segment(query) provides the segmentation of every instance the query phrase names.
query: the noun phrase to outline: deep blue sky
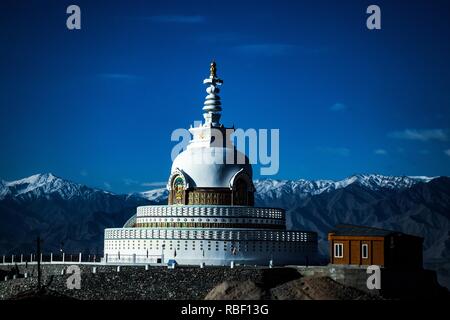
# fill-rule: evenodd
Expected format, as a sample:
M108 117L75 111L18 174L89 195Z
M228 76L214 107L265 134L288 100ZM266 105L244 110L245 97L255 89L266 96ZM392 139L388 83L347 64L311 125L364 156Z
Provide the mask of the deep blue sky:
M207 75L210 59L216 58L219 76L226 82L222 88L223 112L222 123L243 128L280 128L280 172L273 178L294 179L340 179L355 173L379 173L391 175L450 175L450 44L450 13L448 1L260 1L2 1L0 5L0 178L11 180L42 172L49 172L74 181L118 192L142 191L168 178L171 163L170 152L175 143L170 141L170 133L177 128L187 128L195 120L201 120L205 88L202 81ZM366 28L366 9L369 4L379 4L382 12L382 30L370 31ZM82 12L82 30L70 31L66 28L66 6L78 3Z

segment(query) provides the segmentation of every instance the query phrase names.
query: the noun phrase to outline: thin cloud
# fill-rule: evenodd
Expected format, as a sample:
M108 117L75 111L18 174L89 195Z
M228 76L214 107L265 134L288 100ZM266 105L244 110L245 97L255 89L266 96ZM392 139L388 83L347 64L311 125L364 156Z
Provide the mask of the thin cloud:
M166 182L145 182L140 184L142 185L140 186L147 187L157 187L164 186L168 183Z
M388 152L386 150L382 149L378 149L374 150L374 153L377 155L387 155Z
M80 171L80 175L84 177L88 176L88 172L84 169Z
M350 150L347 148L340 147L336 148L332 147L319 147L318 146L317 151L324 153L345 157L349 156L350 154Z
M434 140L439 141L447 141L448 137L447 130L441 129L406 129L402 131L395 131L388 134L390 138L406 140L412 140L425 142Z
M133 185L139 184L139 181L138 181L131 179L126 178L124 179L123 180L124 184L128 186Z
M346 105L342 103L336 103L330 107L330 110L333 111L337 112L346 110L347 109L348 109L347 105Z
M448 156L450 157L450 149L446 149L448 150L444 150L444 153Z
M111 189L111 184L107 182L104 182L103 184L106 189Z
M190 24L196 24L203 23L207 20L204 16L196 15L158 15L156 16L152 16L144 19L154 22L159 23L171 23Z

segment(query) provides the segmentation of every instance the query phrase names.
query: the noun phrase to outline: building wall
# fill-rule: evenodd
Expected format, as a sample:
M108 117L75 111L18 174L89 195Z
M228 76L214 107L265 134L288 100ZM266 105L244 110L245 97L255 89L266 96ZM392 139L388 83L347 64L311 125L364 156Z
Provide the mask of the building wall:
M373 265L385 265L385 257L384 244L385 240L381 240L375 240L371 241L371 246L368 247L372 249L372 254L370 255L371 259L369 260L371 260L370 264Z
M254 192L250 191L246 192L246 196L244 200L238 201L235 192L228 188L191 188L193 189L184 190L183 197L180 204L187 205L227 205L254 206ZM169 191L168 205L172 205L175 204L175 195L176 191L173 189Z
M354 241L350 240L349 243L350 250L349 255L350 255L349 260L350 258L350 264L361 264L361 241Z
M260 224L256 223L220 222L213 222L209 221L201 222L197 222L191 221L187 222L173 221L155 222L139 222L135 223L134 227L167 228L244 228L267 229L277 229L284 230L286 226L279 224ZM166 218L165 220L170 220L170 218ZM155 221L159 218L154 218ZM234 220L233 218L228 220ZM215 220L213 219L207 219L210 220Z
M385 262L384 257L384 237L361 237L339 236L329 236L330 250L330 263L335 264L369 265L377 265L384 266ZM334 245L338 243L343 243L343 256L340 258L334 256ZM366 244L368 248L368 258L362 258L362 245Z
M370 265L378 265L391 268L421 269L423 266L423 239L419 237L402 234L395 234L384 237L344 236L337 236L329 234L328 238L330 245L330 263L335 264ZM344 249L342 258L338 258L334 256L334 244L342 242ZM362 259L362 244L368 244L368 259Z
M174 229L171 233L154 233L152 229L135 228L105 229L105 236L104 253L109 263L157 263L160 258L164 263L173 258L180 264L189 265L198 265L202 263L209 265L229 265L232 260L237 264L258 265L268 265L271 259L274 265L297 264L311 264L315 262L317 251L317 238L315 233L291 232L284 231L284 236L274 237L270 241L262 235L263 230L258 232L262 239L257 240L258 234L252 232L252 237L243 235L247 231L241 230L239 237L235 230L233 235L221 233L225 230L213 230L218 232L215 237L208 238L208 233L201 230L189 230L192 234L186 237L174 237L179 230ZM152 231L147 233L141 231Z
M421 269L423 266L423 239L419 237L411 236L403 234L393 235L389 236L386 240L385 246L386 258L386 265L392 268L396 268Z
M195 189L186 191L188 201L187 202L188 205L232 205L232 193L230 189L219 189L215 190L215 189L211 190L205 189Z
M329 249L330 255L330 262L333 264L350 264L349 245L349 240L341 239L338 241L329 241L330 245L330 251ZM343 256L341 257L335 257L334 246L335 243L342 243L343 245Z
M126 239L121 240L105 240L105 255L108 263L115 263L119 262L128 263L159 263L158 259L165 263L172 259L183 265L198 265L203 262L206 265L229 265L232 260L237 264L256 265L268 265L271 259L274 265L299 264L303 265L314 263L317 252L317 246L310 243L299 243L256 241L237 241L232 243L227 241L199 240L166 240L148 239L144 240Z
M219 228L240 228L253 228L258 224L262 228L285 229L286 224L284 210L275 208L262 208L243 206L214 206L196 205L182 206L173 205L169 206L142 206L137 208L136 220L131 221L135 226L157 228L218 228L217 224L224 225Z

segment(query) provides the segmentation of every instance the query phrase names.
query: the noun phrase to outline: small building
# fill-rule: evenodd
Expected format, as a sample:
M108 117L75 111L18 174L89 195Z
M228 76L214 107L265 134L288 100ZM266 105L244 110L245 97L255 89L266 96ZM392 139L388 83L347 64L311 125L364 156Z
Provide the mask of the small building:
M370 227L349 225L338 225L335 229L329 232L328 239L330 246L330 263L344 265L378 265L387 268L396 268L419 269L423 267L423 238L394 231Z

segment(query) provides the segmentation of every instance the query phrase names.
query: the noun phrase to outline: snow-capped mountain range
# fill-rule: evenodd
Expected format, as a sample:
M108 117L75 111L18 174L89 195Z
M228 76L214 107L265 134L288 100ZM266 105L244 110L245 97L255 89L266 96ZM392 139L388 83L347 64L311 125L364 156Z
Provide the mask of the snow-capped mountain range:
M58 195L63 199L67 200L76 197L91 197L93 193L108 193L110 192L91 188L57 177L51 173L47 173L43 174L36 174L29 177L14 181L0 181L0 200L1 200L8 196L25 199L32 199L38 197L48 197L51 195Z
M368 174L366 175L355 175L339 181L325 180L258 180L254 182L256 188L255 205L285 208L287 228L309 230L317 232L319 236L319 250L326 257L328 248L326 237L328 232L341 223L373 226L418 235L424 238L424 261L439 261L436 268L442 268L450 266L450 177L427 177L389 176ZM124 194L115 194L72 182L49 173L35 175L15 181L0 181L0 254L31 252L33 245L33 241L38 234L45 239L44 251L58 250L61 242L67 251L101 252L103 245L103 232L106 227L121 227L136 211L136 206L152 204L166 204L168 193L165 188L155 189L140 193Z
M282 191L292 190L293 192L308 195L314 195L335 190L346 187L352 184L357 184L373 190L388 189L399 189L408 188L419 182L429 182L437 177L418 176L387 176L376 174L370 174L364 175L354 175L339 181L327 180L306 180L302 179L298 180L255 180L255 186L258 194L270 192L275 190Z
M299 197L304 197L329 192L355 184L362 186L371 190L381 190L386 189L397 190L409 188L420 182L428 182L438 177L416 176L387 176L376 174L369 174L365 175L354 175L339 181L327 180L277 180L273 179L259 180L254 181L257 195L260 199L268 197L273 198L274 196L279 197L285 194L295 195ZM43 196L46 197L57 194L63 199L67 200L76 197L90 197L92 193L99 193L114 194L107 191L92 188L63 179L56 176L51 173L36 174L29 177L14 181L8 181L0 180L0 200L8 196L15 197L30 198ZM138 193L133 193L128 196L135 196L144 198L151 201L160 202L167 199L168 193L165 187Z
M256 198L261 199L280 197L284 195L295 195L296 198L302 198L313 195L329 192L346 187L352 184L355 184L373 190L399 190L411 187L420 182L428 183L438 177L416 176L386 176L378 174L360 174L351 176L339 181L327 180L277 180L273 179L257 180L254 181L256 192ZM140 196L152 201L161 202L167 199L168 195L166 188L159 188L140 193Z
M158 189L153 189L148 191L137 193L134 195L142 197L146 199L154 202L161 203L167 200L168 196L168 190L165 188L156 188Z

